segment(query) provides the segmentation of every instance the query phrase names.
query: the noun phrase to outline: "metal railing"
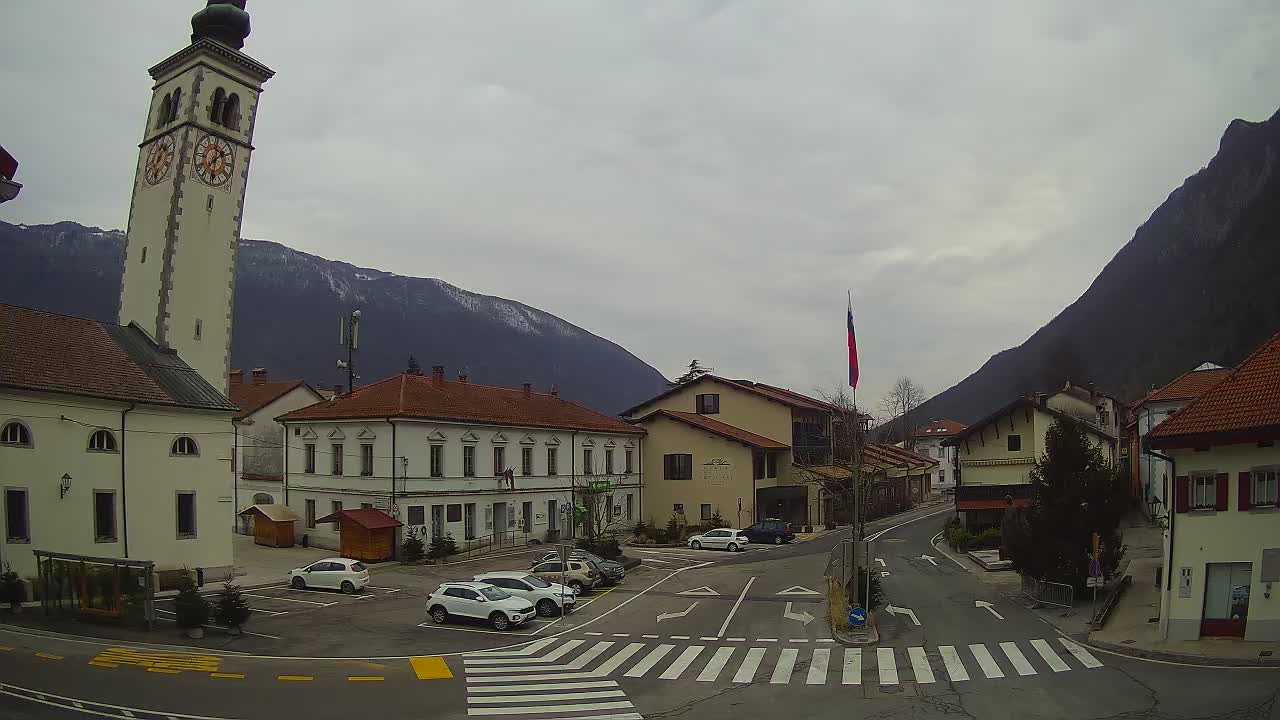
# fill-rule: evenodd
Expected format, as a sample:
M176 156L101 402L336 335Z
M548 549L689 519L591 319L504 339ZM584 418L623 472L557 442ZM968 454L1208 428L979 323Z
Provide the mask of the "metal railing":
M1019 595L1027 598L1033 603L1033 607L1043 605L1067 608L1073 607L1074 601L1074 588L1067 584L1039 580L1024 574L1021 579L1021 587Z

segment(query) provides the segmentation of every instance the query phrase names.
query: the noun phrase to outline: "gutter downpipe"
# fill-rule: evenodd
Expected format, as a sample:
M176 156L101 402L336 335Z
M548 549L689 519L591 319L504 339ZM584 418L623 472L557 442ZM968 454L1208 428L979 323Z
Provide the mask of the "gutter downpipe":
M239 480L238 476L241 463L238 454L238 423L233 420L233 448L232 463L233 485L233 535L237 533L238 491Z
M399 459L396 454L397 442L397 427L389 416L385 421L391 426L392 432L391 484L390 505L393 510L395 507L396 492L395 488L396 476L396 465ZM394 559L398 559L400 542L400 529L398 526L395 531L395 537L396 541L392 549Z
M1169 611L1168 605L1171 601L1172 575L1172 562L1174 550L1174 528L1176 511L1170 511L1166 497L1166 512L1169 519L1169 549L1165 569L1165 591L1162 595L1161 608L1162 625L1161 632L1162 639L1168 639ZM1169 462L1173 481L1172 486L1176 502L1177 484L1176 461L1173 457L1151 450L1147 444L1149 440L1144 440L1144 454Z
M121 479L121 504L122 526L123 554L125 558L129 558L128 539L128 521L126 477L127 473L126 458L126 415L137 407L137 403L130 403L129 407L121 410L121 432L120 445Z
M282 421L281 424L283 428L283 442L282 444L283 458L282 488L283 492L283 502L287 507L288 503L289 475L288 463L289 451L289 444L288 423Z

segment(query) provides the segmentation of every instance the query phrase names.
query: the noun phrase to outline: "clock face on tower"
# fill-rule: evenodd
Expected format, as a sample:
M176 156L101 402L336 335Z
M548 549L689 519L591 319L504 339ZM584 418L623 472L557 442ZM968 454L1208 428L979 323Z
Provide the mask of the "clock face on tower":
M211 186L216 187L222 186L230 179L233 170L234 160L233 150L230 144L221 138L206 134L197 141L193 162L195 171L200 180Z
M145 162L144 173L147 182L152 185L156 185L167 177L174 157L174 141L171 135L165 135L156 140L148 151Z

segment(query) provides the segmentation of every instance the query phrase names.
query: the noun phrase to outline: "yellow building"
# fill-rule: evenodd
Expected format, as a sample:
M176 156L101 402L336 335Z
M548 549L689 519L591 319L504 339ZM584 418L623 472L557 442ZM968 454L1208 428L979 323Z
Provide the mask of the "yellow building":
M644 446L644 518L661 526L674 514L696 525L718 513L726 522L739 528L773 516L803 527L825 523L823 490L794 467L831 464L831 422L837 406L782 388L754 382L706 375L668 390L622 414L649 431Z
M1173 465L1174 501L1166 533L1166 567L1162 577L1161 632L1169 640L1189 640L1212 636L1232 636L1261 641L1280 641L1280 446L1280 334L1275 335L1217 385L1156 426L1149 436L1150 452Z
M1117 439L1101 427L1053 406L1052 398L1041 395L1035 398L1021 397L944 441L943 446L957 448L954 472L957 510L965 527L998 525L1006 505L1006 498L1011 497L1017 506L1026 506L1031 503L1031 470L1042 455L1047 430L1056 421L1079 424L1104 456L1114 461Z

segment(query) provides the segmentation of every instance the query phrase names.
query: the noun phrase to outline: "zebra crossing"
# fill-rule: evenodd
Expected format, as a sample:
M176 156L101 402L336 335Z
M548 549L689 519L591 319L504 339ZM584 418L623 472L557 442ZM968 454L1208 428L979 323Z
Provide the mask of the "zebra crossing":
M1045 638L954 646L892 648L796 647L658 643L546 638L514 650L478 652L463 656L469 694L473 685L482 697L526 697L555 702L566 699L587 701L591 711L631 707L612 677L737 684L764 682L773 685L821 686L830 684L887 686L1022 678L1103 667L1101 662L1085 647L1062 636L1053 642ZM509 707L503 712L476 712L471 714L515 714Z

